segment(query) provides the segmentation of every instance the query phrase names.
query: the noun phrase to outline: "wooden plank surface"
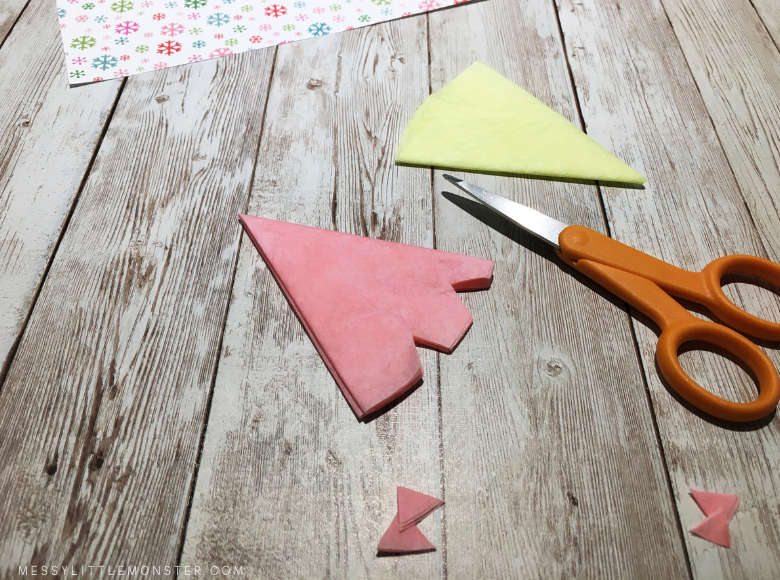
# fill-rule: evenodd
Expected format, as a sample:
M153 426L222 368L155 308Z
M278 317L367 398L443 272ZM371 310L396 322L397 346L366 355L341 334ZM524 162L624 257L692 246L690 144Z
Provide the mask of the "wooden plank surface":
M0 337L0 384L10 361L10 356L24 326L35 297L62 231L121 85L120 79L76 89L68 89L68 80L56 16L48 0L33 0L10 37L0 49L0 167ZM0 15L10 7L3 3L0 9Z
M436 238L439 249L493 258L497 264L491 292L466 296L476 323L459 349L440 359L448 569L450 578L686 578L685 558L626 313L621 304L559 261L550 247L475 209L476 218L458 206L472 207L466 200L456 203L437 194L453 188L436 171ZM495 0L430 15L432 90L440 89L477 58L499 71L578 124L578 120L553 6L543 1ZM471 174L472 181L570 223L583 224L600 231L606 230L596 190L592 185Z
M560 1L558 5L561 24L585 122L590 135L645 174L649 181L641 191L606 187L601 188L612 235L618 240L684 268L698 271L714 258L735 252L767 257L764 240L770 240L761 223L750 219L750 199L740 190L662 5L657 1L647 5L600 0ZM780 576L780 534L776 500L780 487L780 419L771 416L768 420L737 427L714 422L686 408L661 381L654 359L657 330L648 320L635 315L634 325L682 526L686 531L703 518L688 494L691 488L738 494L743 501L731 527L732 550L719 548L686 532L684 535L694 578L772 578ZM749 400L755 396L755 386L740 368L714 353L694 351L681 356L683 366L695 380L730 400ZM732 296L752 312L770 312L776 300L746 284ZM778 365L777 350L767 351ZM764 195L752 190L749 195Z
M757 231L770 259L780 262L780 53L748 0L664 0L664 4L685 57L697 84ZM771 310L763 315L771 318ZM765 303L771 308L772 300Z
M252 243L244 236L183 556L182 564L242 565L251 578L431 578L444 576L444 544L438 511L420 526L439 551L405 557L376 558L376 545L396 513L396 486L401 485L440 496L439 434L436 353L421 348L425 382L386 413L367 423L358 422ZM268 122L261 147L249 214L428 247L433 245L430 170L394 166L393 154L405 122L428 93L427 37L425 15L281 47L268 104Z
M0 575L11 578L19 564L55 564L171 565L176 561L203 422L226 314L240 233L234 216L245 206L253 173L274 49L142 75L129 79L78 204L58 250L0 394L0 454L5 464L0 476Z

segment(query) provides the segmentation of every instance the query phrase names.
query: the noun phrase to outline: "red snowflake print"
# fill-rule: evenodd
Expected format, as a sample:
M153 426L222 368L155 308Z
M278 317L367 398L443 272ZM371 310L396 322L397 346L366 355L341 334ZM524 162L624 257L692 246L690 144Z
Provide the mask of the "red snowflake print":
M163 20L166 18L166 14L164 13L157 13L152 16L153 19L159 21L159 20Z
M176 41L171 41L169 40L158 45L157 52L159 54L164 54L169 56L173 54L181 51L182 47L181 43Z
M76 18L77 23L78 22L86 22L88 19L89 18L85 15L81 15Z
M122 55L121 57L120 55L120 60L125 61L129 60L130 58L130 56L128 55Z
M240 20L244 17L241 15L234 15L234 20Z
M263 40L261 36L253 36L250 38L250 42L253 43L259 43Z
M120 69L114 72L114 77L125 77L129 74L127 70L123 69Z
M272 29L272 26L268 24L264 24L258 27L262 31L267 31Z
M432 10L441 6L441 4L435 0L423 0L419 5L419 9L424 10Z
M163 62L159 62L154 64L154 70L158 70L167 68L167 63Z
M129 21L125 21L125 22L118 24L115 31L117 34L121 34L128 35L135 32L139 31L139 25L137 22Z
M162 27L160 34L164 36L169 36L173 37L180 34L184 32L185 28L182 24L176 23L170 23Z
M224 35L222 34L215 34L214 37L216 39L220 39L224 38Z
M93 80L93 82L98 82L103 80L103 78L101 77L94 77Z
M228 48L217 48L209 54L209 58L214 58L221 57L233 54L232 50Z
M273 4L272 6L265 8L265 15L270 16L277 18L287 13L286 7L282 5Z
M189 57L188 61L192 63L195 62L201 61L202 60L202 56L200 55L193 55Z
M107 47L102 47L101 51L109 51L110 49L110 47L106 46Z

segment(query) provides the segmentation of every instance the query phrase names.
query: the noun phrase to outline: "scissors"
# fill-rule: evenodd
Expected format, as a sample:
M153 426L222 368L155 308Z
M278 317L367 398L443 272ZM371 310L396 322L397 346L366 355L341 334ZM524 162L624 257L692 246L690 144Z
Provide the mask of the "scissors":
M780 378L771 360L759 347L736 331L769 341L780 341L780 325L754 316L733 304L722 291L721 280L725 274L738 273L751 275L780 287L780 265L758 257L743 255L732 255L716 259L699 272L686 271L632 248L584 226L566 224L525 206L445 173L445 179L480 202L531 234L553 246L558 256L566 263L598 283L653 320L661 329L655 356L662 374L673 389L693 406L719 419L736 422L750 421L762 418L774 410L780 399ZM749 403L737 403L722 398L703 388L686 374L678 360L678 348L688 341L703 341L723 348L750 368L758 380L760 391L758 398ZM671 296L676 296L705 306L731 328L695 317Z

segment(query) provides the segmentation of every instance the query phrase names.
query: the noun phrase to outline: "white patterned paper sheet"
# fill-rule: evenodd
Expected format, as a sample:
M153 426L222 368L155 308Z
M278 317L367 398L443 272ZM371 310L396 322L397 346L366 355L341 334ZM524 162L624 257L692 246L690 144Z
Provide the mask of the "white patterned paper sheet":
M71 86L151 71L338 32L467 2L470 0L57 0L58 13Z

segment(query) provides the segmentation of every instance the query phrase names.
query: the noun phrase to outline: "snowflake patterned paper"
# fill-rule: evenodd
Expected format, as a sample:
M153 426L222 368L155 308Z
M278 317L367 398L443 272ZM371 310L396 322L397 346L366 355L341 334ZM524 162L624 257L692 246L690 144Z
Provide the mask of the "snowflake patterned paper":
M470 0L56 0L71 86L141 73L325 35L467 2Z

